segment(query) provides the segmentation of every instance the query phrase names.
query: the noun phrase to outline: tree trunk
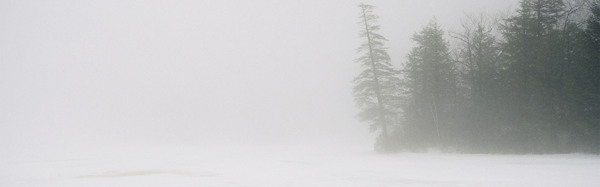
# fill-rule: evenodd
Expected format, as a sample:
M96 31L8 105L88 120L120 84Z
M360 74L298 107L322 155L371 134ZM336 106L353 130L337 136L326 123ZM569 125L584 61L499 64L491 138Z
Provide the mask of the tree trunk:
M387 140L388 133L387 130L387 126L384 113L384 108L382 103L382 99L380 85L378 77L378 75L375 62L374 53L372 47L372 39L371 39L369 26L366 14L364 7L362 10L364 22L365 24L365 28L369 50L369 56L371 63L373 74L373 78L375 82L375 89L378 108L379 112L378 111L379 115L380 125L381 125L383 138Z

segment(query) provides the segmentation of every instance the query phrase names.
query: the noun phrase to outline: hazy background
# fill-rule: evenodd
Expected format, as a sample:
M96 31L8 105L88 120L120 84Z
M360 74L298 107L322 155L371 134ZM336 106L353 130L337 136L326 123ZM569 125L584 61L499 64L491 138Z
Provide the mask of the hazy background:
M372 145L373 137L368 132L368 126L357 121L351 90L352 80L360 69L353 61L358 55L354 52L362 40L358 36L358 1L339 0L333 1L304 0L300 1L261 0L257 1L99 1L72 0L44 1L0 0L0 149L13 152L20 150L72 146L155 145L284 144L346 144ZM467 13L490 12L505 12L516 9L518 0L400 0L396 1L364 1L375 6L382 28L381 33L390 40L388 44L393 64L398 66L405 61L405 55L413 44L410 37L435 17L446 31L459 30L458 21Z

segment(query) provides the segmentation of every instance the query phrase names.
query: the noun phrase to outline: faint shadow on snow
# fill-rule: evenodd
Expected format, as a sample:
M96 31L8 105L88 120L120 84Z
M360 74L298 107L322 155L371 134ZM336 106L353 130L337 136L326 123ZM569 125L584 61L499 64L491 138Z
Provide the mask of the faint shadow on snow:
M155 175L166 175L189 176L203 176L205 177L216 176L217 174L205 172L205 173L192 172L177 170L141 170L137 171L128 171L124 172L116 171L110 171L99 174L85 175L73 177L78 179L93 178L107 178L128 177L142 176Z

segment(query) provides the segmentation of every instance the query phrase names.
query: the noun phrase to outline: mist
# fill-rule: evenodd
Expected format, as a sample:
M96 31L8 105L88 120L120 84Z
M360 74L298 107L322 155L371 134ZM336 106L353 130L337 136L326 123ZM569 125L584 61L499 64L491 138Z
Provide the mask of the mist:
M369 126L355 117L358 112L352 93L353 80L361 69L355 62L360 44L357 1L336 0L332 1L278 1L270 0L248 1L77 1L71 0L49 1L6 1L0 1L0 139L1 163L8 168L0 171L1 184L47 184L51 186L80 185L90 178L175 176L235 176L237 184L220 177L205 184L192 179L183 185L285 185L299 175L314 178L323 173L309 174L314 168L297 173L297 168L286 169L277 180L269 178L266 174L277 174L273 160L305 166L314 165L329 166L327 172L347 169L350 162L367 162L373 156L375 165L361 168L369 171L385 168L390 155L373 155L373 145L377 134L369 132ZM387 37L392 65L401 67L414 43L410 38L432 19L449 31L460 30L460 19L469 14L483 12L499 15L513 12L520 1L436 0L404 0L400 1L363 1L375 5L382 27L381 33ZM258 161L249 167L259 169L266 164L268 172L251 180L247 170L231 173L219 171L236 168L251 161ZM150 183L131 180L127 183L116 183L106 180L94 184L115 185L165 185L174 183ZM576 155L572 163L598 164L597 157ZM193 167L201 158L214 164L206 166L206 174ZM63 160L74 160L84 166L60 170L64 165ZM52 160L55 165L25 165ZM345 176L361 177L368 174L358 173L346 172ZM363 185L378 184L369 179L354 184ZM451 163L460 162L464 159L441 157ZM320 186L349 184L331 181ZM499 163L512 163L512 158L500 159ZM525 175L536 168L525 168L520 174ZM47 180L56 179L57 172L61 181L53 183ZM409 159L422 157L408 153ZM489 167L497 166L498 162L490 161ZM305 181L293 184L315 184ZM441 183L409 183L432 185ZM595 169L589 166L582 173ZM586 184L599 182L587 179ZM215 163L225 163L225 168ZM420 170L426 176L427 169ZM176 164L189 163L184 167ZM167 177L163 181L174 181Z
M193 1L160 2L110 1L66 1L50 2L28 1L4 1L2 8L1 25L2 77L1 88L3 145L12 147L81 145L94 144L210 144L219 142L292 143L322 143L331 142L356 144L373 139L364 126L353 117L357 112L352 101L351 81L358 68L353 63L358 43L355 7L358 1L314 1L292 2L260 1L256 2L236 1L221 2ZM455 3L436 1L401 1L397 2L378 2L383 23L390 23L384 32L394 41L390 46L400 52L393 55L395 64L401 64L410 45L407 39L433 16L448 25L466 12L482 9L501 10L514 5L504 1L493 1L481 6L479 1Z
M322 139L332 141L343 138L347 141L355 141L365 135L364 130L353 118L355 112L349 90L353 70L352 63L355 33L349 32L354 26L354 20L345 16L353 15L354 3L345 3L347 11L333 2L326 4L314 2L200 2L185 1L169 2L116 2L71 1L47 2L4 2L2 26L2 94L3 112L2 131L5 144L54 145L98 143L103 144L190 144L222 142L289 142Z

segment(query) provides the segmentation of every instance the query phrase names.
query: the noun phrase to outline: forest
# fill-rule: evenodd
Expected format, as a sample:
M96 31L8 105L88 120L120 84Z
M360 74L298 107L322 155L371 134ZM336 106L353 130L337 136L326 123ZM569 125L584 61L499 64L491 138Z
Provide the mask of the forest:
M501 16L484 13L465 17L458 32L446 32L434 19L411 38L415 44L405 59L390 59L386 36L381 35L375 5L359 4L359 34L363 42L358 49L359 56L355 61L362 69L354 80L353 96L360 111L358 118L370 126L371 131L377 133L374 149L379 152L421 152L434 149L446 152L473 153L537 154L582 152L599 154L600 148L600 1L550 0L521 0L514 14Z

